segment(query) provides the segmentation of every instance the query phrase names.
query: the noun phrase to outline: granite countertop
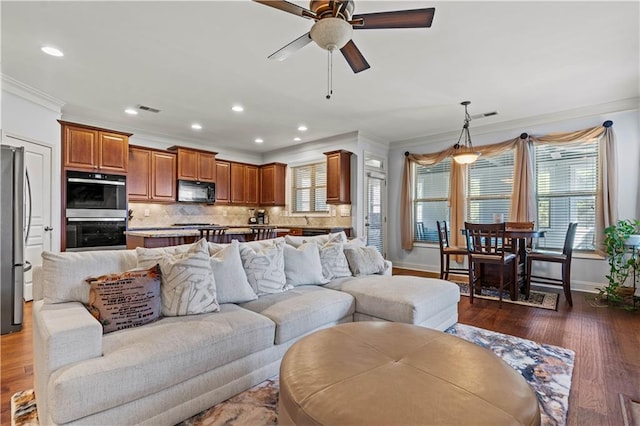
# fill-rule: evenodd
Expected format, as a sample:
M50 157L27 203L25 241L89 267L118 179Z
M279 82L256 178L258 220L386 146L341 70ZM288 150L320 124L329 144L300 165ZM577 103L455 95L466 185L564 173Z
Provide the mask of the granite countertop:
M179 227L157 228L140 228L130 229L126 231L126 235L150 238L177 237L194 236L200 236L198 228L209 228L213 229L218 228L228 228L226 232L228 234L236 235L241 234L252 234L252 228L266 227L270 225L244 226L224 226L216 225L214 226L191 226ZM275 232L288 232L289 228L276 227Z

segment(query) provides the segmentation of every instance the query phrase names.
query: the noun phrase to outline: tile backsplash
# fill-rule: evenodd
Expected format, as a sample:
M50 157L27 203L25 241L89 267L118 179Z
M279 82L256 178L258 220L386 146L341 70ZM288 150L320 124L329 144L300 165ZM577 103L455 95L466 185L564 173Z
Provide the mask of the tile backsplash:
M147 228L171 226L176 223L212 223L229 226L239 226L248 224L249 218L255 210L248 207L236 206L213 206L197 204L183 204L179 203L169 204L141 203L129 202L129 208L133 214L128 224L128 228ZM341 216L344 209L351 210L349 205L343 206L331 206L332 212L335 212L335 216L290 216L284 207L264 207L270 224L281 226L293 226L346 227L351 226L351 216Z

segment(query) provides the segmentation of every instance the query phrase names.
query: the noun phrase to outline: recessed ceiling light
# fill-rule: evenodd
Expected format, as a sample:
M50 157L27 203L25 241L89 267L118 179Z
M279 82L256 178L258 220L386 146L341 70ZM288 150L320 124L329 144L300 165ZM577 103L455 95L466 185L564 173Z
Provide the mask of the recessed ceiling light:
M293 140L297 142L301 141L301 138L299 137L295 137Z
M308 128L304 125L300 125L298 128L299 131L303 132L308 130Z
M256 143L260 144L264 142L264 140L260 138L256 138L255 140L255 144Z
M132 108L127 108L126 110L125 108L125 113L132 115L137 115L138 113L138 111Z
M244 108L240 105L234 105L232 108L233 111L238 112L243 112L244 110Z
M193 123L191 126L192 129L196 130L200 130L202 129L202 125L201 125L197 123Z
M60 50L54 47L50 46L43 46L41 49L43 52L49 55L57 57L61 57L64 56L63 52Z

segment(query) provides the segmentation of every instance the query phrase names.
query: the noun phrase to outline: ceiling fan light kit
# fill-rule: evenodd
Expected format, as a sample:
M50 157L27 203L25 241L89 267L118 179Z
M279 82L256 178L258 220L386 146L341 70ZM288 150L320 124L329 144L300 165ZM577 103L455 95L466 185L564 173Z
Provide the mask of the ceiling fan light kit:
M459 164L472 164L478 159L481 154L480 152L474 150L472 144L469 129L469 124L471 117L468 112L468 106L472 102L468 101L464 101L460 103L465 107L465 114L463 127L457 143L453 146L456 151L453 155L454 161ZM460 145L463 135L465 136L464 145Z
M332 50L341 49L351 40L353 29L351 25L343 19L330 17L322 19L315 23L310 30L310 37L321 49L332 51Z

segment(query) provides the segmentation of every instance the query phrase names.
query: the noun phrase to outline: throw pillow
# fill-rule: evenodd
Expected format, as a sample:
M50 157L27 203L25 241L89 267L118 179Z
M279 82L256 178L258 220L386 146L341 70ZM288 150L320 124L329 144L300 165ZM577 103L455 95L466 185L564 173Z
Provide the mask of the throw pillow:
M293 287L287 285L284 267L284 238L278 238L279 239L264 240L257 244L257 242L243 243L240 244L240 253L242 260L244 269L249 282L255 293L259 295L271 293L279 293L288 290Z
M219 310L216 294L216 289L214 277L210 264L207 242L204 238L195 243L185 252L180 249L174 250L167 248L168 250L149 249L138 247L136 251L138 258L138 264L143 267L156 263L160 265L162 276L161 292L162 296L162 314L166 316L179 316L212 312Z
M99 277L89 278L85 281L90 285L89 296L89 302L86 306L93 316L102 324L104 333L140 326L155 321L160 317L161 307L160 287L161 283L159 265L156 265L146 270L133 270L121 273L104 275Z
M382 256L375 247L371 246L367 247L359 247L345 248L344 252L350 268L354 276L377 274L381 274L385 272L387 265Z
M341 277L347 277L352 275L346 258L343 249L344 243L341 241L329 241L329 242L319 247L320 253L320 258L324 277L329 280Z
M285 235L285 242L290 245L297 247L306 242L315 242L321 245L325 244L330 241L341 241L346 242L347 240L346 234L344 231L340 231L340 232L314 236L299 236Z
M239 241L233 240L230 244L218 245L220 244L209 243L210 264L215 278L218 303L244 303L258 298L248 281L247 276L244 270L239 250Z
M294 286L305 285L325 284L329 281L323 275L322 267L318 245L314 242L305 243L297 247L285 244L284 249L284 263L286 280L287 284Z

